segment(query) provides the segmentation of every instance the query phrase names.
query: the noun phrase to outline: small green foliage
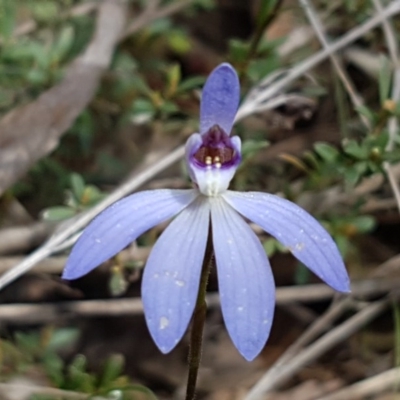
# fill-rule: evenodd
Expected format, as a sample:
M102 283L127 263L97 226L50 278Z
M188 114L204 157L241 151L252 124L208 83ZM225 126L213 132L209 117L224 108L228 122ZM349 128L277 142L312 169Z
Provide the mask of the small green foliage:
M338 160L340 154L338 150L334 147L326 143L322 142L316 142L314 145L314 149L317 154L325 161L328 163L333 163Z
M65 202L65 206L55 206L47 209L42 212L42 218L46 220L58 221L70 218L76 215L80 212L95 205L107 195L101 192L98 188L92 185L86 185L82 177L78 174L74 173L70 175L70 190L68 190Z
M242 162L244 162L251 159L256 153L265 148L268 147L269 143L267 140L253 140L247 139L249 140L244 140L242 144Z
M32 11L32 14L35 20L40 23L50 23L57 19L60 11L59 7L57 3L53 1L43 0L36 0L28 3Z
M311 168L304 166L303 170L308 172L310 177L309 186L321 186L321 181L327 186L333 182L338 182L342 181L348 185L353 186L360 182L362 178L369 176L374 173L383 172L382 165L384 161L395 162L400 161L400 151L396 149L390 152L386 150L388 139L388 134L385 130L378 135L372 135L366 136L363 140L347 139L343 139L341 150L329 144L322 142L314 143L314 153L306 152L304 158ZM297 160L298 165L302 164L301 160Z
M305 267L302 263L298 263L296 267L294 278L294 282L298 285L304 285L310 283L311 273L309 269Z
M381 67L379 70L379 86L380 102L382 106L383 106L386 100L390 98L390 92L392 81L392 73L390 64L389 60L385 57L381 55Z
M136 124L140 124L149 123L156 119L167 120L175 115L183 112L180 105L187 98L187 93L196 88L200 87L204 81L204 77L198 77L198 76L182 79L181 70L179 64L165 65L158 73L162 72L162 78L165 83L163 90L157 90L150 88L145 79L138 74L134 79L134 87L139 91L142 96L135 99L132 103L127 117Z
M51 328L44 328L39 331L25 332L17 332L13 341L0 340L0 372L3 379L26 371L36 369L40 374L44 374L53 386L60 389L88 394L88 399L99 395L110 398L133 400L138 393L146 394L148 399L155 399L154 394L148 389L140 385L132 384L124 374L124 359L121 355L115 354L106 359L99 373L94 373L89 369L87 359L83 355L77 354L68 365L58 353L75 344L78 338L78 330L74 328L55 329ZM44 399L44 395L34 395L33 399ZM119 397L114 397L119 393Z
M280 0L264 0L260 2L260 4L256 20L258 28L262 28L267 20L271 18L271 14L273 14L279 4Z
M17 9L15 0L4 0L0 2L0 39L4 41L8 41L11 37L14 30L15 24L15 18Z
M263 245L268 257L272 257L274 254L279 253L288 253L289 251L290 250L281 243L274 238L271 237L263 241Z
M125 273L125 271L123 267L119 265L114 265L112 269L111 270L111 276L109 280L109 290L112 296L115 296L113 297L124 295L128 287L129 283L125 277L124 271Z
M230 60L242 74L250 84L255 84L270 73L276 70L281 65L276 50L283 40L269 40L263 39L258 42L256 50L253 49L252 44L247 41L232 39L229 42L229 58Z
M354 237L372 232L376 225L376 221L372 216L364 215L348 215L344 217L334 216L328 221L324 221L324 225L332 235L336 242L344 258L351 252L355 250L355 244L353 240Z

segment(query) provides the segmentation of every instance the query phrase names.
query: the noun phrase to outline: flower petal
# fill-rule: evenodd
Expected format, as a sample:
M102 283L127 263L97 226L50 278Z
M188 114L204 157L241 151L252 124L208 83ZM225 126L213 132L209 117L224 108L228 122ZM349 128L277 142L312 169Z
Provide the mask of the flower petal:
M63 273L63 279L75 279L84 275L120 251L145 231L162 222L174 216L194 200L199 192L195 190L171 190L165 189L139 192L124 198L110 206L92 221L85 229L72 250Z
M274 195L255 192L244 193L228 191L222 195L228 203L240 213L269 233L289 248L293 255L333 288L339 291L350 292L349 278L341 256L335 243L329 234L316 219L300 207L289 201Z
M219 125L227 134L230 134L238 107L240 96L240 83L236 72L231 65L227 63L223 63L213 70L209 76L203 89L200 110L200 134L206 133L209 129L215 125Z
M249 361L255 358L263 348L268 338L272 324L275 305L275 288L273 276L267 256L258 238L239 214L234 210L221 198L212 198L211 206L213 241L217 267L220 297L223 315L226 326L232 340L240 353Z
M201 271L204 258L209 226L209 204L204 197L200 197L178 215L165 230L153 247L144 270L142 285L142 297L147 325L155 343L164 354L172 350L183 336L191 319L196 302Z

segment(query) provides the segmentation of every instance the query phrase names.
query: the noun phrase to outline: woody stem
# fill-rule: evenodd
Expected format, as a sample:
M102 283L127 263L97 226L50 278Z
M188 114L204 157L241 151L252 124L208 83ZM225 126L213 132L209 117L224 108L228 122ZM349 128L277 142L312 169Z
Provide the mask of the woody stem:
M206 318L206 313L207 307L205 298L210 270L213 263L214 255L212 242L211 225L210 228L208 238L203 265L201 275L198 296L192 322L190 338L189 357L188 356L189 368L186 395L185 400L191 400L195 399L196 385L199 367L200 366L202 349L203 335L204 326Z

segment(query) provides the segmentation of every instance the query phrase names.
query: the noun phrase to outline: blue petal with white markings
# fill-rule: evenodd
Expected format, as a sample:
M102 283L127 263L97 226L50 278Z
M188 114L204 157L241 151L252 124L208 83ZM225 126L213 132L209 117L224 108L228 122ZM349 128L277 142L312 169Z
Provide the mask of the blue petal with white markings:
M199 195L197 190L176 190L162 189L136 193L120 200L109 207L93 220L85 229L72 250L63 273L63 279L76 279L86 274L96 267L116 254L137 238L141 234L158 224L174 216L191 203Z
M214 69L209 76L203 89L201 101L200 114L200 134L208 132L214 125L218 125L228 134L230 134L238 107L240 96L240 83L236 72L232 66L227 63L223 63Z
M287 200L274 195L257 192L238 192L228 191L222 195L227 202L241 214L259 226L286 246L294 256L334 289L343 292L350 292L349 278L341 256L335 243L327 231L322 227L320 223L302 208Z
M260 352L268 339L273 319L275 304L275 284L268 259L259 239L240 215L228 204L221 198L212 198L211 203L212 227L213 241L217 267L219 289L222 311L226 327L234 344L243 357L250 361L254 359Z
M196 302L208 235L210 215L209 203L202 195L192 203L175 218L158 239L151 252L144 270L142 285L142 297L147 325L154 341L158 347L163 353L167 353L173 349L180 340L185 332L192 316Z

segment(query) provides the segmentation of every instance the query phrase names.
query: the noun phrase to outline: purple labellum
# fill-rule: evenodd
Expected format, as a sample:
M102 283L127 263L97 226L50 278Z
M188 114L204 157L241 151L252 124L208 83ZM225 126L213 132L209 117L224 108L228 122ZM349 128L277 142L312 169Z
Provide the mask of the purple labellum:
M240 163L240 154L237 150L229 135L226 134L218 125L214 125L209 131L202 136L202 143L199 149L191 156L191 161L195 163L200 167L226 168Z

